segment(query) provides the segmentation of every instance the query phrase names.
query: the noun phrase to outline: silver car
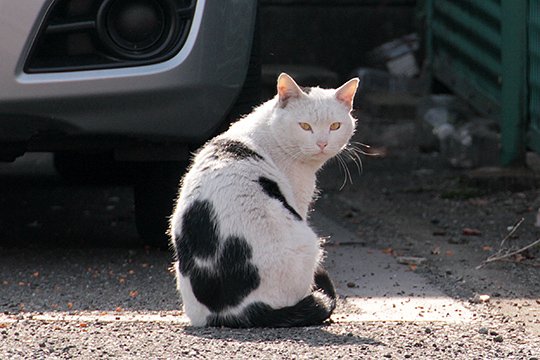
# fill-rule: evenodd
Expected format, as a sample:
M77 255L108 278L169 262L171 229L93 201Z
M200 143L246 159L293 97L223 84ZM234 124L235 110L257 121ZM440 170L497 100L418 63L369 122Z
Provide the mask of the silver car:
M135 186L136 225L145 241L156 244L164 244L166 224L179 177L191 152L222 129L235 115L249 110L258 100L257 94L260 69L257 51L257 0L0 0L0 161L12 161L26 152L54 152L57 171L71 179L110 179L120 174Z

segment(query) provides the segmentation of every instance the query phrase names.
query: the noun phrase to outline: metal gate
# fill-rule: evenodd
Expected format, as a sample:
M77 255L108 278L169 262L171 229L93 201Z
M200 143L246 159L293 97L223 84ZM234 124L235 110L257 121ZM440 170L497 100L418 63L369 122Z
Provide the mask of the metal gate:
M527 140L527 130L529 130L529 145L540 151L540 107L538 103L540 92L540 42L538 41L540 33L539 0L427 0L427 48L433 76L467 101L479 112L498 119L501 127L501 165L520 165L524 163ZM534 35L537 40L533 43Z
M529 18L528 47L529 55L528 59L529 63L529 71L528 75L529 83L529 116L530 120L528 138L528 143L531 148L537 152L540 152L540 0L529 0Z

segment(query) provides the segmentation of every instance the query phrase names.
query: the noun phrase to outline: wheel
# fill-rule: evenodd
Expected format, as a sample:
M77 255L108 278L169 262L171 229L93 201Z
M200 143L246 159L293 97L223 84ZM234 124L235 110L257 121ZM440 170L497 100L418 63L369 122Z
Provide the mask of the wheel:
M139 174L135 180L134 188L135 218L136 227L141 239L144 244L164 249L168 248L168 235L169 221L178 192L180 180L187 167L187 162L156 162L140 164L139 170Z

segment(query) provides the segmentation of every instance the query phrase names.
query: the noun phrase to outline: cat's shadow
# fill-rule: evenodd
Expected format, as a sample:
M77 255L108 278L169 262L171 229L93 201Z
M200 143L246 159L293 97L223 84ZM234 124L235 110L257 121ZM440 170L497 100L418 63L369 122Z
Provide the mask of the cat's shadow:
M333 345L366 345L377 346L384 345L383 343L374 339L355 335L351 332L347 332L339 334L331 332L331 325L322 325L320 326L284 328L257 328L241 329L225 328L195 327L189 326L184 329L185 333L197 337L219 340L260 343L261 341L268 342L281 341L296 342L315 347Z

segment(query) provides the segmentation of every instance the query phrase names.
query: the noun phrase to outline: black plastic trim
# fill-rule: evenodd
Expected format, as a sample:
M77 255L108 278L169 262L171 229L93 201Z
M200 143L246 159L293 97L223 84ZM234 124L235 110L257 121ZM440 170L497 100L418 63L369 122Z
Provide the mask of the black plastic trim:
M55 0L49 8L33 42L23 68L25 73L43 73L109 69L153 64L165 61L176 55L185 43L190 30L195 10L196 0L156 0L173 15L168 20L167 27L159 39L154 43L140 51L136 51L124 48L116 43L109 34L99 28L106 29L100 22L99 10L107 3L111 4L111 0L98 0L92 3L92 9L81 16L69 16L61 12L74 0ZM88 52L83 54L69 53L70 41L88 44L83 50Z

